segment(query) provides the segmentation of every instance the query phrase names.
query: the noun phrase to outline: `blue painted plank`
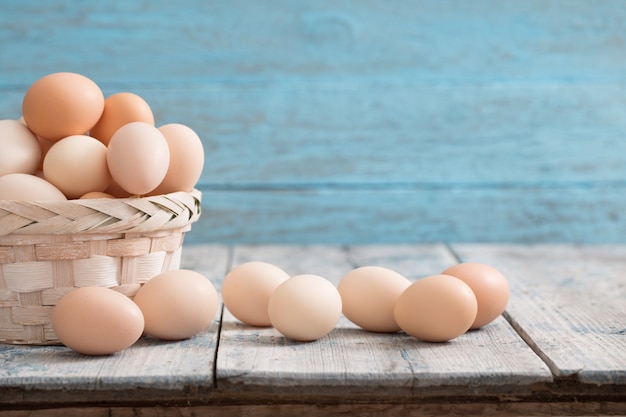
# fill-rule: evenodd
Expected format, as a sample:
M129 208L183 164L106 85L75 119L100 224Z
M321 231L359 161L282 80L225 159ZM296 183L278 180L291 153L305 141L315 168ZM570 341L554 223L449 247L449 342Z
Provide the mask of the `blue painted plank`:
M203 213L185 239L186 244L209 242L233 243L238 242L267 243L403 243L428 242L518 242L622 243L626 241L626 223L624 219L625 193L623 187L594 186L588 187L555 189L534 187L502 188L381 189L347 189L212 191L205 191L203 197Z
M206 159L201 185L207 187L307 187L340 185L449 184L500 186L527 184L561 185L599 182L626 185L626 84L557 83L544 85L508 86L489 85L448 87L405 84L369 85L350 87L313 84L292 85L274 84L232 88L222 85L161 88L136 88L131 90L145 97L154 109L158 124L177 122L187 124L196 130L204 142ZM0 114L19 116L22 92L16 91L0 103Z
M174 3L166 0L98 3L67 0L12 0L3 2L0 25L2 84L27 84L43 74L61 69L82 72L103 82L154 82L224 80L274 80L282 82L286 79L357 80L365 78L474 81L567 79L624 79L626 64L624 23L626 19L626 9L620 0L595 1L591 0L478 0L469 2L449 0L362 2L352 0L334 1L288 1L257 2L249 0L219 1L193 0Z
M422 1L358 2L278 1L269 3L240 0L226 3L200 0L174 4L166 1L101 3L25 0L4 2L0 24L0 118L18 118L21 98L28 85L44 74L65 69L91 76L108 94L126 89L146 97L160 123L177 122L188 124L202 136L208 154L200 187L205 193L205 210L211 217L198 223L189 241L343 242L468 241L626 241L620 214L626 189L626 140L626 105L623 93L626 82L626 9L621 1ZM415 212L429 221L424 224L411 221Z

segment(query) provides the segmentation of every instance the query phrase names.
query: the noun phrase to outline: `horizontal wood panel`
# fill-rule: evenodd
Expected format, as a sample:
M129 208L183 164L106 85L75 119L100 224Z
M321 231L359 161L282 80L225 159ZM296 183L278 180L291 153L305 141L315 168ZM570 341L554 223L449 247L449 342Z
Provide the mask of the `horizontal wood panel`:
M443 1L417 1L368 2L364 5L359 1L319 2L282 0L270 3L241 0L226 3L197 0L174 5L165 1L116 2L101 4L67 1L42 2L30 0L6 4L0 19L0 38L2 42L3 83L24 84L48 72L63 69L78 71L104 82L160 82L214 79L249 79L394 77L434 79L534 79L623 78L626 65L624 38L626 12L619 1L500 1L486 0L469 2Z
M417 413L471 413L501 414L508 410L534 414L558 411L568 415L624 413L623 307L624 246L530 245L451 245L436 243L397 245L187 245L183 251L182 266L202 273L219 288L222 278L234 265L253 260L268 261L284 269L289 274L312 273L321 275L336 285L349 270L362 265L380 265L397 271L413 281L437 273L460 260L486 262L501 269L511 284L512 294L504 317L447 343L423 343L402 333L379 334L362 331L344 317L330 334L312 343L297 343L284 338L275 329L249 327L236 320L226 309L205 332L182 342L162 342L144 338L131 348L107 357L82 357L63 347L0 346L0 415L48 415L52 407L60 415L71 407L86 407L85 412L107 412L109 406L122 415L141 412L165 415L176 405L187 412L245 413L262 404L285 416L298 409L325 414L338 404L348 414L351 405L362 411L401 411L407 407Z
M185 238L188 243L216 242L289 243L393 243L446 241L451 242L623 242L626 235L626 223L623 218L623 209L626 203L622 189L607 187L570 189L530 188L515 189L503 188L481 189L470 188L362 190L344 189L219 191L207 190L203 193L203 212L199 220Z
M29 0L5 5L0 16L0 118L18 118L25 89L39 77L54 71L76 71L92 77L107 94L130 90L144 97L154 110L158 124L177 122L189 125L203 138L206 154L205 168L198 187L220 202L205 203L207 213L218 212L221 223L203 218L189 237L190 241L245 242L425 241L625 241L619 196L626 190L626 95L626 11L619 0L479 1L467 3L450 1L326 2L278 0L271 5L244 0L222 3L196 0L174 5L164 1L116 2L105 5L58 0L44 3ZM452 190L463 189L463 198L438 197ZM428 222L414 222L415 212ZM394 195L409 190L408 197L390 197Z
M466 183L473 184L611 182L626 184L626 107L625 84L582 84L435 86L408 84L351 85L309 83L240 85L200 84L192 88L185 86L141 86L129 89L146 98L154 109L158 125L174 122L188 124L203 138L206 156L201 185L276 186L295 184L394 184ZM0 114L7 118L19 118L23 92L14 91L0 100Z

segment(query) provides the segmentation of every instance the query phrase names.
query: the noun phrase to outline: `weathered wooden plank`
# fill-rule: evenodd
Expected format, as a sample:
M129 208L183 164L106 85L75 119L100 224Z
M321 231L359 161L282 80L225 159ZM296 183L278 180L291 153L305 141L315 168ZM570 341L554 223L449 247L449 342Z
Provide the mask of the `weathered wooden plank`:
M363 5L357 1L324 2L280 0L268 7L263 3L240 0L225 4L198 0L173 5L165 1L143 2L119 2L103 5L60 0L42 3L30 0L6 3L0 18L0 38L4 47L0 54L4 83L29 83L35 77L56 69L81 70L103 81L119 82L182 81L212 79L262 79L395 77L433 80L446 79L489 81L503 79L539 79L622 78L626 67L623 24L626 14L619 0L598 2L584 0L543 2L539 0L521 2L484 0L460 4L455 1L393 1Z
M357 403L339 404L272 404L218 405L141 407L116 407L108 408L102 407L84 408L73 407L54 409L20 410L0 411L1 417L134 417L138 415L145 417L194 416L217 415L221 417L238 417L244 415L248 417L307 416L357 416L366 417L395 416L401 415L409 417L440 416L503 416L593 416L597 415L616 416L626 414L626 404L619 402L584 402L561 401L556 403L540 402L523 402L508 400L510 401L461 403L431 403L427 402L399 404L380 403L376 404Z
M525 188L452 188L324 189L298 190L207 190L203 192L203 214L189 235L189 242L308 243L400 243L445 241L456 242L557 242L620 243L626 237L626 223L621 219L626 196L621 187L593 187L577 189Z
M574 379L584 384L599 385L611 385L626 398L626 310L624 302L626 295L626 246L614 246L537 245L531 246L500 245L454 245L453 249L463 261L470 260L488 263L500 269L510 281L512 293L507 313L515 327L546 362L556 377Z
M310 343L298 343L285 338L273 328L254 328L239 322L225 309L217 361L216 377L218 392L227 397L283 398L332 397L369 399L398 397L417 398L440 395L470 396L475 395L531 392L539 384L551 381L549 370L502 318L483 330L469 333L449 343L435 344L421 342L402 333L378 334L363 331L343 317L335 330L325 337ZM414 279L418 273L436 274L456 261L444 247L439 245L372 247L288 246L239 246L235 248L233 265L252 260L262 260L283 267L289 274L312 273L324 276L336 285L344 274L359 265L377 264L398 269Z
M63 346L44 346L40 347L9 345L0 345L0 403L23 406L28 404L74 402L85 403L127 401L163 401L205 395L213 389L215 352L220 318L219 314L208 329L192 338L177 342L167 342L144 337L131 347L113 355L97 357L91 357L80 355ZM196 247L190 246L183 249L182 267L195 269L214 282L219 282L227 268L228 248L221 246L210 246Z

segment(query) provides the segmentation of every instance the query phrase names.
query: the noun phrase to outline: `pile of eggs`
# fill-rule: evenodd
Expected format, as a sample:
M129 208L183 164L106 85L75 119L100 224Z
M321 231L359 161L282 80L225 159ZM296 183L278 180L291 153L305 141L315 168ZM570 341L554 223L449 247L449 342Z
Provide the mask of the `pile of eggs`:
M204 161L202 142L193 130L181 124L167 124L156 128L153 113L145 100L133 93L120 92L106 98L94 82L83 75L64 72L50 74L36 81L25 93L22 109L23 120L0 120L0 200L61 200L81 198L118 198L192 191L200 176ZM254 326L273 326L284 336L299 341L312 341L327 335L335 328L342 315L366 331L391 333L401 331L423 341L436 342L448 341L491 322L504 311L509 299L509 287L503 275L493 267L477 263L463 263L450 267L441 273L412 282L396 272L379 266L364 266L348 272L336 286L320 275L306 274L291 277L276 265L255 261L237 265L224 278L221 291L224 305L239 321ZM158 275L143 284L133 298L104 287L83 287L71 291L60 299L53 311L52 327L62 343L80 353L92 355L111 354L131 346L143 335L169 340L187 339L207 328L213 320L218 307L218 295L212 283L202 275L190 270L172 270Z
M83 75L69 72L47 74L33 83L24 94L22 105L22 120L0 120L0 200L61 200L83 198L120 198L134 196L166 194L179 191L188 192L193 189L201 174L204 162L204 152L200 138L190 127L177 123L170 123L156 127L152 110L143 98L131 92L118 92L105 98L101 89L95 82Z
M470 330L479 328L491 322L504 311L509 299L509 287L506 279L498 270L488 265L479 263L461 263L450 267L439 274L426 277L413 282L392 270L378 266L363 266L348 272L340 281L337 287L323 277L307 274L291 277L277 266L263 262L254 261L244 263L234 268L225 276L221 290L224 306L241 322L255 326L272 326L286 337L299 341L311 341L321 338L334 329L342 314L350 321L367 331L390 333L401 331L421 340L429 342L442 342L451 340Z
M42 201L87 198L122 198L192 191L202 172L204 161L203 145L197 134L186 125L173 123L156 126L152 110L143 98L131 92L118 92L105 98L99 86L84 75L59 71L40 78L29 87L23 98L21 120L0 120L0 200ZM172 270L155 276L142 286L132 299L110 288L100 287L85 287L74 289L62 297L54 308L51 319L54 332L62 343L78 352L91 355L110 354L131 346L144 334L160 339L177 340L188 338L206 328L214 319L218 302L217 292L210 281L196 272L187 270Z

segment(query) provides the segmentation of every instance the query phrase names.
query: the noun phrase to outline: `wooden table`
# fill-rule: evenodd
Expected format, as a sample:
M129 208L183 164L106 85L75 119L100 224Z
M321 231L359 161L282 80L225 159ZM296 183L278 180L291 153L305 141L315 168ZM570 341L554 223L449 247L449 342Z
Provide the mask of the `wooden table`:
M336 329L317 342L301 343L288 340L274 329L249 327L236 320L226 309L221 309L211 327L195 337L181 342L165 342L144 338L128 349L112 356L98 357L81 356L62 346L32 347L0 345L0 416L79 415L96 416L169 415L175 411L183 415L252 415L256 416L357 414L462 415L565 415L626 414L626 246L422 244L383 246L255 246L189 245L184 248L183 267L200 271L218 286L225 273L237 264L252 260L263 260L284 268L290 274L315 273L337 283L346 272L359 265L379 265L394 269L413 280L438 272L459 261L480 261L495 266L506 275L511 286L511 298L505 314L486 327L468 333L448 343L425 343L401 333L381 334L365 332L342 317Z

